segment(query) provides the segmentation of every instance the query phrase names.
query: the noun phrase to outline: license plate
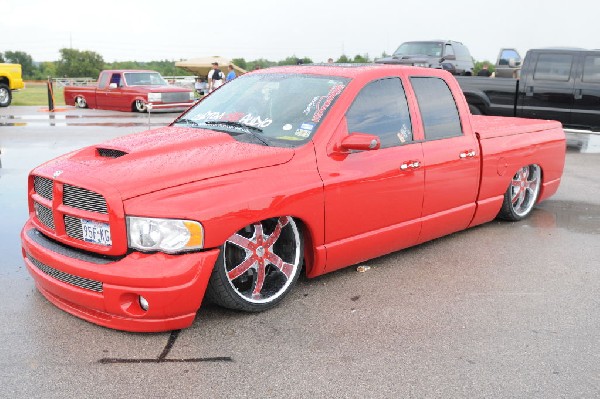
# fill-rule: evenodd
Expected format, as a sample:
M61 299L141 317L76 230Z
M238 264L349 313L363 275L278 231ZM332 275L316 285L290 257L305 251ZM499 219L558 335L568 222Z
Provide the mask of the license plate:
M81 220L81 224L83 236L84 241L106 246L111 246L112 244L110 233L110 228L108 224L82 219Z

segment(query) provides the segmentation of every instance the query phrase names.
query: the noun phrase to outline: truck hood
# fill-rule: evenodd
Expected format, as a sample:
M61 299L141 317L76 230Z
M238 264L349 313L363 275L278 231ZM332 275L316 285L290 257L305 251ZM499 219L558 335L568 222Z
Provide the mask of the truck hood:
M73 152L48 162L35 169L33 173L83 187L109 186L117 190L124 200L133 197L179 185L239 172L282 164L291 160L294 155L294 150L290 148L268 147L256 144L239 142L227 134L210 130L174 127L165 127L118 138Z

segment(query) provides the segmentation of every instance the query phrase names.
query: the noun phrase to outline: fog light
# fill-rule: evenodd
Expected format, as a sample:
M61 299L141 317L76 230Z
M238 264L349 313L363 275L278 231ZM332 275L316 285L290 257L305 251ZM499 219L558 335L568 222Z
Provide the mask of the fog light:
M149 303L148 302L143 296L139 296L139 302L140 306L144 311L148 311L149 307Z

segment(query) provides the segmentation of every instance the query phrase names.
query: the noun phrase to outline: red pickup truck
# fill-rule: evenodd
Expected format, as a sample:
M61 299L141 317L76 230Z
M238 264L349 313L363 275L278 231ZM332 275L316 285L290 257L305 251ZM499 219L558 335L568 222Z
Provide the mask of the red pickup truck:
M64 97L66 105L74 105L81 108L91 108L127 111L147 112L149 102L158 109L165 110L182 110L192 105L195 100L194 90L169 85L158 72L147 70L105 70L100 73L97 85L92 87L80 86L66 86L64 90Z
M310 278L499 218L517 222L531 213L535 204L553 195L560 184L565 158L565 136L560 122L472 115L454 76L442 70L383 65L361 66L320 66L285 67L255 71L236 79L204 98L169 126L115 139L76 151L35 168L29 175L29 218L21 234L24 261L40 292L58 307L81 318L107 327L133 331L159 331L189 327L205 296L221 306L246 311L262 311L275 305L290 291L303 269Z

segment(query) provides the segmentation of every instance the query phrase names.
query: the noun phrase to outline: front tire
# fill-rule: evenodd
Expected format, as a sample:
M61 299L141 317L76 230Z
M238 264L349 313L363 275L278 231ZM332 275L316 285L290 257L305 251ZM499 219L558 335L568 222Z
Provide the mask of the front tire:
M9 87L5 84L0 84L0 107L7 107L11 104L12 98L12 93Z
M144 101L142 100L135 100L133 107L134 110L138 112L142 113L146 112L147 108L147 107Z
M518 221L523 219L530 214L538 198L542 180L540 167L536 164L532 164L519 169L514 175L508 188L505 193L502 207L498 215L498 218L510 221Z
M226 308L252 312L263 311L273 307L280 302L296 283L302 268L304 244L299 227L292 217L285 216L265 220L248 226L234 234L222 245L221 250L210 279L206 294L207 299L216 304Z

